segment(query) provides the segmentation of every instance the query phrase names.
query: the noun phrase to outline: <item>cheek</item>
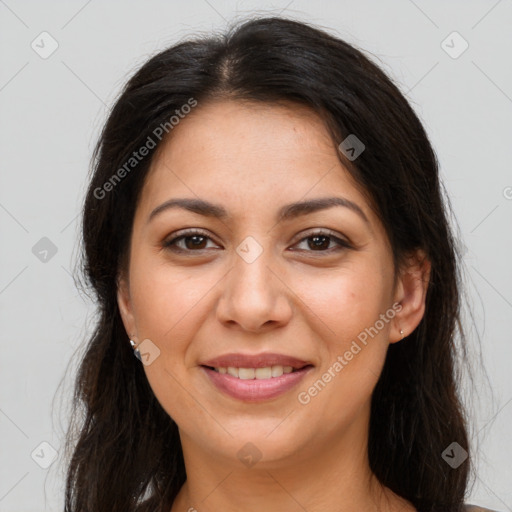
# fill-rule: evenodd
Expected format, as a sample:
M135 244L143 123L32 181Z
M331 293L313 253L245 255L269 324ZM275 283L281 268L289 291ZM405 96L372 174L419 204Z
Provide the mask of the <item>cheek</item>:
M206 297L209 290L215 285L215 279L206 272L200 273L189 268L180 268L156 261L154 257L141 257L138 259L134 258L130 279L130 287L132 292L134 312L141 335L152 340L163 342L174 337L175 332L188 322L196 315L199 310L198 306Z
M377 270L365 266L358 269L349 269L331 270L322 275L296 281L295 291L300 298L303 305L301 307L303 311L309 310L321 320L324 326L321 332L325 332L332 343L337 346L355 337L363 330L373 325L387 306L388 283Z
M314 281L315 287L307 286L306 282L298 294L312 312L310 319L319 318L321 322L316 321L315 331L322 332L321 342L317 346L322 363L320 379L324 382L318 384L320 398L315 400L317 405L330 404L336 411L341 401L350 410L356 407L367 399L375 385L385 359L388 343L387 335L392 317L386 317L387 322L380 320L382 314L386 313L388 305L388 281L375 269L365 268L364 272L332 272L327 276ZM330 416L331 412L325 409L322 414Z
M364 408L368 408L374 388L377 383L385 361L388 346L387 335L389 324L385 324L381 330L372 330L381 313L380 303L365 290L359 290L356 285L348 294L334 295L332 301L325 306L331 309L323 314L323 319L335 333L323 339L323 347L318 348L322 355L322 365L315 377L299 390L297 400L312 430L321 432L320 436L327 439L339 435L340 429L348 428L362 412ZM338 302L333 301L338 296Z
M205 272L195 274L190 268L179 268L160 262L155 262L155 257L134 256L130 278L130 288L132 293L133 307L140 339L150 339L160 350L159 356L151 364L144 367L147 379L158 401L170 416L179 423L186 423L190 416L201 416L201 410L182 385L187 381L189 369L193 364L190 352L191 342L205 320L208 291L212 289L217 279Z

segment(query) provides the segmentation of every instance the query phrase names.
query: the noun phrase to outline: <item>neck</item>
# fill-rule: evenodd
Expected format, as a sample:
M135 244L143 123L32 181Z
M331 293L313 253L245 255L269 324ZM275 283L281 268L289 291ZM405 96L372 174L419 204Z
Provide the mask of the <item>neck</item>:
M367 437L361 435L361 425L353 423L342 437L336 432L327 431L325 436L279 460L268 460L264 457L251 467L244 466L239 460L225 459L211 452L206 453L180 431L187 474L187 479L174 502L171 512L240 512L255 512L263 510L267 512L298 511L318 512L327 510L339 512L352 512L359 509L368 512L412 512L416 509L408 502L381 485L370 470L367 451Z

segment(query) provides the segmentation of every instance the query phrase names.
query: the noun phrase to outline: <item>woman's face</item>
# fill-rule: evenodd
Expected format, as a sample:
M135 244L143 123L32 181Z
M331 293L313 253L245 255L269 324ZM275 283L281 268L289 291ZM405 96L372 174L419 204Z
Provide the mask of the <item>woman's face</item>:
M407 335L417 326L423 313L424 288L400 277L394 287L393 256L381 223L340 162L336 148L320 119L306 108L226 101L201 104L176 127L154 162L143 189L134 219L127 279L121 282L118 297L125 328L141 345L146 375L158 400L179 427L184 453L200 452L218 462L247 463L248 457L260 464L311 457L329 450L360 450L366 441L371 394L382 368L389 343L401 340L400 329ZM206 367L232 367L226 374ZM189 208L169 203L177 200L193 205ZM321 206L327 198L333 199L330 207Z

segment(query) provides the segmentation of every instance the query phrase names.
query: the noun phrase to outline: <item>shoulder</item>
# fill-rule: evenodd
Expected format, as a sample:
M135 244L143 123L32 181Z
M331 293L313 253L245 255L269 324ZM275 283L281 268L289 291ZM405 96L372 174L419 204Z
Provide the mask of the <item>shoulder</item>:
M469 504L465 504L464 507L464 512L498 512L493 510L486 508L485 508L475 505Z

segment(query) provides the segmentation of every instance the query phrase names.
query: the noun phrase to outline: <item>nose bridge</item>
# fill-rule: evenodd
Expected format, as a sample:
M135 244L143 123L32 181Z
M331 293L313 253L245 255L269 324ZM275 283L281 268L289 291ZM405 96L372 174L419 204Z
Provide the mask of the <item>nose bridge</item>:
M218 312L220 320L227 321L234 321L247 330L256 330L270 321L279 323L284 321L290 313L290 307L286 298L285 287L275 274L276 262L273 261L273 251L269 245L252 237L246 237L233 254L233 265L225 280Z
M251 291L255 291L254 295L262 293L266 295L270 293L270 289L273 284L271 280L272 273L270 269L271 261L271 250L267 247L258 251L256 247L250 246L250 242L243 242L237 249L237 254L234 258L234 266L233 270L234 276L232 283L243 291L245 297L251 296Z
M238 299L242 299L245 304L254 306L258 304L262 307L271 300L271 296L275 293L275 278L271 270L272 258L270 246L262 241L258 242L252 237L247 237L236 249L236 254L234 257L232 276L229 285L230 289L230 293L238 295Z

